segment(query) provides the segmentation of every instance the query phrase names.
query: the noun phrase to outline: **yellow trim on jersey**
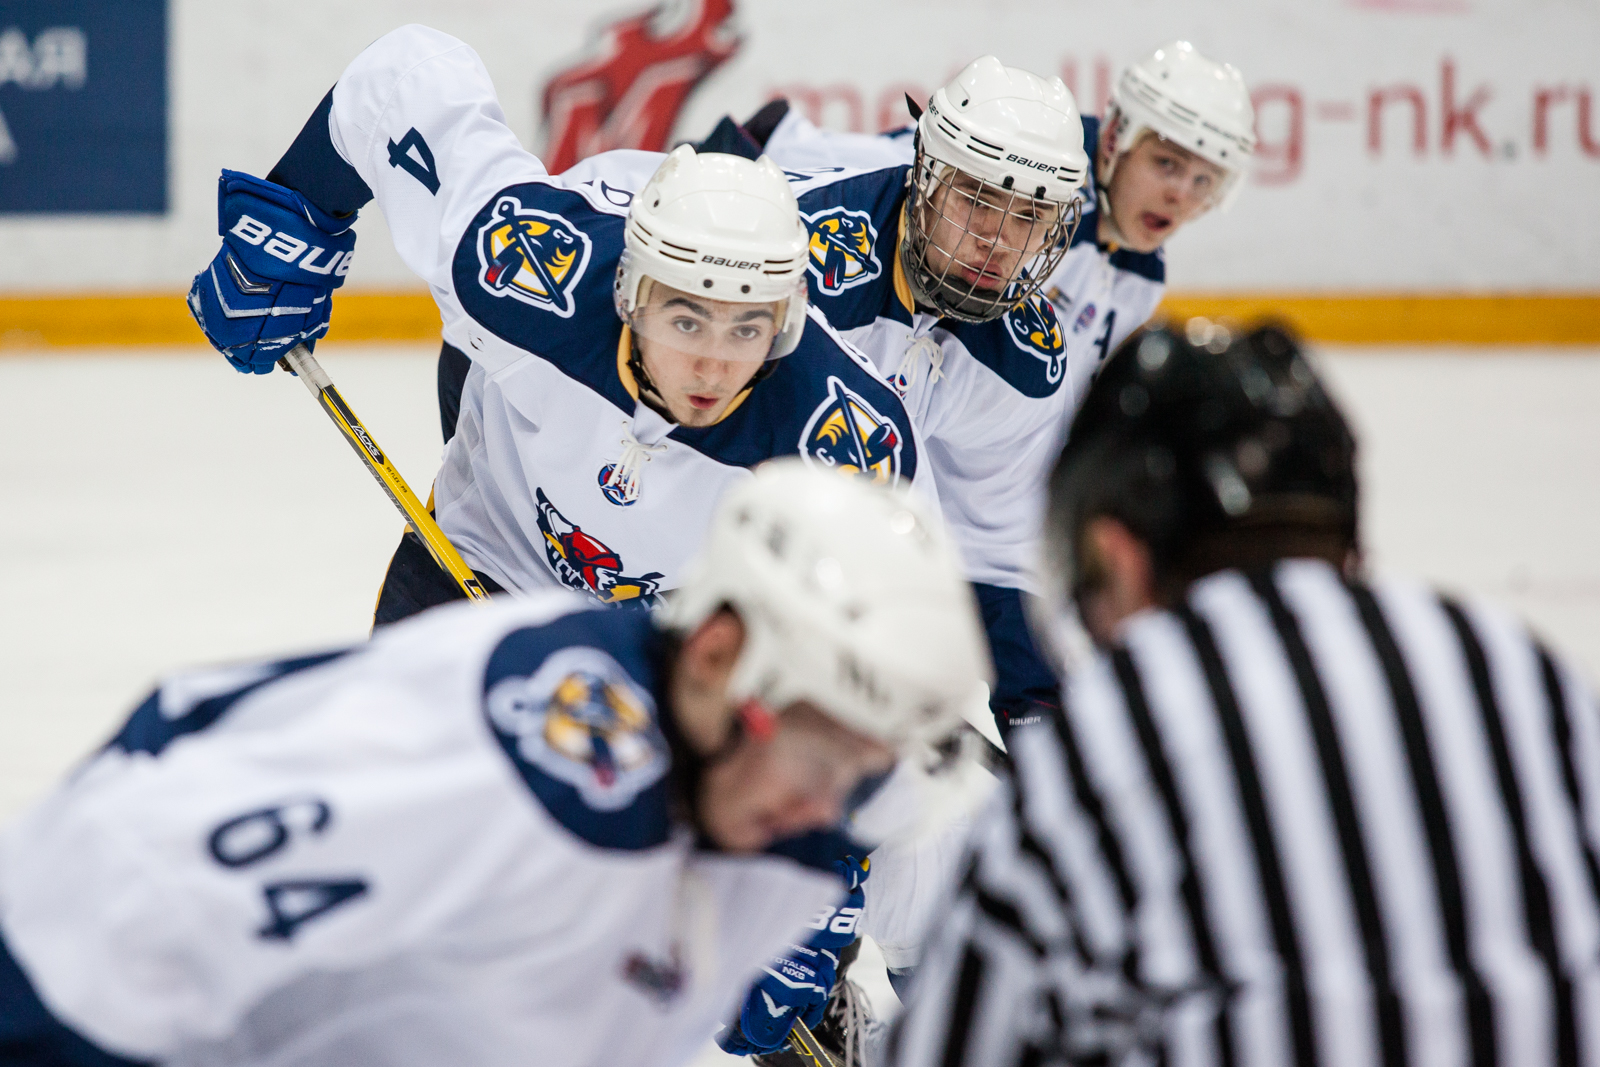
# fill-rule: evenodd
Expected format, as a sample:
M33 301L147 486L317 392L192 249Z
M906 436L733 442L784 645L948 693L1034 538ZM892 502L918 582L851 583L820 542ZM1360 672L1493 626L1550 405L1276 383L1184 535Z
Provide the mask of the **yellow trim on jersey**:
M1178 292L1169 294L1161 313L1173 317L1200 315L1246 321L1269 315L1286 322L1311 341L1338 344L1600 346L1600 290L1568 293L1310 292ZM81 294L0 298L0 353L91 346L186 346L197 355L210 352L179 294ZM404 293L344 292L337 293L329 340L346 344L354 342L439 344L440 320L432 298L425 292ZM910 297L895 248L896 294L904 302Z
M895 294L907 312L915 315L915 302L907 279L904 272L901 250L901 246L905 225L905 214L908 206L903 204L898 223L892 252L893 266L893 282Z
M624 323L619 341L617 356L617 367L620 380L624 387L636 402L640 400L640 388L629 365L631 353L631 327ZM730 403L724 412L710 425L716 425L725 419L741 406L750 394L754 386L753 382L743 389Z

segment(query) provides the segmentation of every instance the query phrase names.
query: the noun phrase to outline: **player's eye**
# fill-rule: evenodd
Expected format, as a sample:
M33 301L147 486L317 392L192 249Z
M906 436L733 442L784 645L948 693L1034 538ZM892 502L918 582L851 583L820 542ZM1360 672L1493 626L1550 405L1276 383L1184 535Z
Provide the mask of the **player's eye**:
M736 339L743 341L752 341L759 340L762 336L764 332L760 327L754 325L746 324L734 328L733 335Z
M683 317L677 317L672 320L673 327L679 332L687 335L697 333L701 330L701 323L693 318Z
M1212 187L1214 180L1212 176L1208 174L1200 174L1195 177L1193 182L1194 188L1198 191L1207 191Z

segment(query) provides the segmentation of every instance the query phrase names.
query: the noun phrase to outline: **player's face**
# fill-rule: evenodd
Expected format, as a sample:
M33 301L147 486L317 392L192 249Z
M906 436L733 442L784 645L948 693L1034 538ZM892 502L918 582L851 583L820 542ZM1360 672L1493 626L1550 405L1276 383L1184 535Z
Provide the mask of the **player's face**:
M700 824L719 846L733 852L758 851L783 838L834 826L843 818L848 797L865 778L888 772L894 765L894 753L886 744L843 726L808 704L795 704L777 716L775 732L765 740L745 732L727 756L713 763L704 776L700 797Z
M761 367L776 338L781 307L778 303L749 304L713 300L653 283L644 304L634 314L632 324L644 367L674 421L683 426L698 427L714 424Z
M1182 226L1205 212L1212 204L1227 173L1222 168L1150 132L1116 163L1108 190L1114 222L1129 249L1139 252L1153 252ZM1101 167L1110 163L1109 135L1102 141Z
M1014 279L1019 269L1042 250L1062 209L1057 204L1015 194L961 172L947 169L928 195L923 226L929 237L924 262L929 271L951 284L993 294L999 294Z

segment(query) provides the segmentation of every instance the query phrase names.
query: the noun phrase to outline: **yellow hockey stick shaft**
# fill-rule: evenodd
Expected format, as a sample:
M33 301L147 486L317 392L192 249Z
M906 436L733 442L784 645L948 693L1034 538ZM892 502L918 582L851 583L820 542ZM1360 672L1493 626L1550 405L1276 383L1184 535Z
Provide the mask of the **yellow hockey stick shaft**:
M280 360L280 366L295 373L316 399L413 529L417 532L440 567L452 576L468 599L487 600L488 594L472 571L374 439L343 399L324 370L304 345L299 345Z
M804 1023L796 1018L790 1033L791 1042L795 1049L816 1067L839 1067L838 1061L830 1054Z

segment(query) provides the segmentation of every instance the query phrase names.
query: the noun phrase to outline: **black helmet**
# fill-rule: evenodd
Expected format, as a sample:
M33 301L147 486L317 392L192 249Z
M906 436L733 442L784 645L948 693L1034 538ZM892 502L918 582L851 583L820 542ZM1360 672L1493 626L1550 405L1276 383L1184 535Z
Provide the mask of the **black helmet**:
M1212 557L1216 534L1254 529L1309 530L1341 536L1350 548L1356 547L1357 499L1354 439L1345 420L1289 333L1275 326L1263 326L1242 337L1198 318L1183 328L1157 327L1135 334L1109 359L1087 394L1051 476L1045 544L1047 564L1060 582L1050 594L1079 596L1096 578L1080 572L1075 541L1087 521L1101 515L1117 519L1150 547L1158 585L1167 591L1220 566Z

